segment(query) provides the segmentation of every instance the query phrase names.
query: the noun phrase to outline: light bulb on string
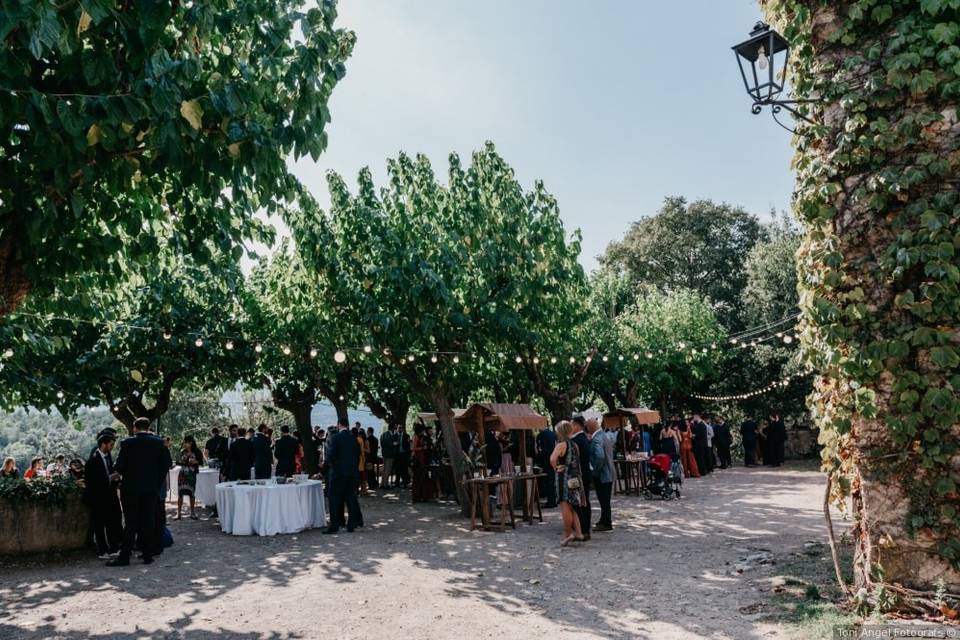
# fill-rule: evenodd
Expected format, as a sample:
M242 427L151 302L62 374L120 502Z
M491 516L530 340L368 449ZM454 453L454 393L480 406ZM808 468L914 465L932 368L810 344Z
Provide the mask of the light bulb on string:
M540 359L539 358L535 356L532 360L533 364L538 364L540 363Z
M202 347L204 343L203 342L202 338L200 338L198 337L195 341L195 346L199 348L200 347Z
M653 353L651 352L647 352L646 354L646 358L648 359L652 359L653 357Z
M624 356L623 355L619 355L618 358L619 361L623 361L624 360Z
M793 341L793 337L789 335L784 335L782 339L785 344L791 344Z
M56 395L58 399L62 400L64 397L65 393L61 390L62 391L57 391Z
M171 332L167 330L166 329L163 333L163 339L166 340L170 340L172 336Z
M5 358L9 358L13 357L14 353L12 349L8 348L3 353L3 357Z
M570 357L569 362L571 365L576 363L576 358L574 357Z
M736 338L731 338L730 341L730 343L735 345L738 343L738 339Z
M372 347L369 345L365 345L363 348L363 352L366 354L370 354L372 351Z
M602 358L603 362L608 362L609 359L607 355L604 355Z
M311 348L309 352L310 357L312 358L316 358L318 354L318 350L315 348Z
M284 355L289 355L291 354L291 350L289 346L285 345L282 347L282 351Z
M407 357L408 362L414 362L416 358L415 359L415 355L411 353Z
M454 364L458 364L460 361L460 359L458 355L454 355L452 359L452 361Z
M516 356L515 359L515 363L520 364L522 363L522 359L520 356Z
M556 364L557 362L557 358L555 357L551 357L550 360L551 364Z
M585 362L587 363L591 363L592 361L592 356L589 356L589 355L585 357Z
M635 361L639 360L639 354L635 354L634 353L633 358Z
M336 363L341 364L345 362L347 358L347 356L345 352L341 350L337 350L334 355L334 359Z
M225 349L229 351L234 349L234 342L231 340L227 340L225 344Z
M438 359L436 355L431 355L430 361L432 362L430 363L436 364L438 361Z
M254 351L259 354L260 353L262 352L263 348L261 344L257 343L254 347Z

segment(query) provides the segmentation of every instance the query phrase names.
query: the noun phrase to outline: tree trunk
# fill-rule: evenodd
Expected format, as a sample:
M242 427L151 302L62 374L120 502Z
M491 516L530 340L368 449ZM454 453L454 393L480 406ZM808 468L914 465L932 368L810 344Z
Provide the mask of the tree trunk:
M282 407L292 414L304 452L304 465L308 474L315 474L319 471L318 453L313 443L313 429L312 418L313 402L303 402L295 404L291 403Z
M0 318L16 310L29 292L31 284L17 255L14 237L11 229L5 234L0 234Z
M462 514L465 518L470 516L470 498L463 480L468 471L468 467L464 453L462 449L458 435L455 429L453 412L448 399L442 391L431 389L430 398L443 432L444 440L453 471L454 480Z
M960 156L957 92L946 85L958 83L956 69L937 59L941 48L932 41L949 37L941 29L956 12L943 6L922 10L921 3L887 3L871 11L852 1L793 0L788 2L763 1L772 20L794 44L790 81L802 98L821 97L810 113L822 128L798 124L795 208L807 231L798 255L805 352L819 374L811 397L823 444L824 466L831 471L838 494L848 487L854 508L854 585L875 596L879 583L894 583L932 592L941 579L950 593L960 591L960 541L957 537L957 487L960 471L957 374L960 370L957 303L957 244Z

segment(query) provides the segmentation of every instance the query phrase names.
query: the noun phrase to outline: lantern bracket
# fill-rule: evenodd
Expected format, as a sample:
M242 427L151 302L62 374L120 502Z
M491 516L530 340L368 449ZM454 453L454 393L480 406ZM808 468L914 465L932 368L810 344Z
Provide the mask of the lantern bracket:
M800 100L771 100L755 101L751 108L751 112L755 115L760 114L765 106L769 106L771 115L776 123L786 130L792 133L797 132L783 123L777 116L784 108L795 117L800 119L812 125L818 124L802 114L791 105L812 103L819 102L819 100L811 99L802 99Z

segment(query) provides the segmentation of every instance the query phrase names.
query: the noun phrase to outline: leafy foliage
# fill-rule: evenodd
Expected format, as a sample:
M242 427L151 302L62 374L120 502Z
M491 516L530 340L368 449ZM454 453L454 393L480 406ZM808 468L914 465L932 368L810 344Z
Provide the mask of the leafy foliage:
M669 197L655 215L641 219L633 224L622 241L611 243L601 258L601 264L627 273L633 283L652 285L665 292L683 289L696 291L709 300L722 324L733 332L743 327L742 303L740 293L746 285L746 261L753 246L764 237L764 231L757 218L741 208L705 200L688 203L684 197Z
M67 320L43 313L7 318L0 328L0 335L6 334L14 346L0 373L3 384L0 399L6 406L56 406L66 414L80 407L107 404L118 421L129 426L137 416L154 420L166 411L174 387L215 388L223 385L229 362L238 357L238 352L226 350L225 342L213 342L210 337L236 334L238 268L228 259L212 267L199 266L186 259L162 254L148 276L131 275L121 288L96 292L97 306L85 308L86 317L78 314Z
M796 211L807 229L800 251L801 305L807 327L803 335L807 359L820 373L811 402L822 434L824 467L833 475L838 501L852 489L856 506L864 490L863 479L879 479L903 489L909 507L902 528L914 538L884 561L897 564L919 546L938 552L944 564L960 570L958 440L960 433L960 359L957 342L957 321L960 316L960 234L960 196L956 180L960 147L957 106L960 89L960 7L955 0L925 0L917 4L862 0L825 4L800 0L767 0L764 4L793 46L791 75L798 95L822 97L822 106L814 106L819 126L802 125L796 142ZM858 573L867 583L876 570L868 550L860 553ZM921 584L924 577L900 575Z
M81 491L80 485L70 476L56 476L48 478L44 477L27 480L20 478L0 478L0 499L16 504L21 503L37 503L57 505L62 504L70 497L79 495Z
M668 403L674 409L704 382L712 377L720 357L716 348L722 344L725 332L718 322L706 300L694 291L682 290L664 293L652 287L637 288L634 300L622 298L623 287L610 286L611 282L622 283L622 276L601 272L594 277L592 305L597 310L590 320L595 335L603 337L598 351L603 354L593 365L590 384L611 410L618 407L654 406L665 409ZM691 350L692 346L699 347L695 355ZM681 350L678 345L688 347Z
M326 145L327 103L353 48L354 34L334 27L336 4L329 0L303 12L301 0L217 0L187 3L165 0L131 5L104 0L56 3L51 0L10 0L0 10L0 128L4 132L0 138L0 314L15 308L32 285L40 295L56 289L69 298L91 284L64 277L79 274L103 281L121 280L124 272L150 261L161 236L202 264L220 252L241 256L243 238L264 238L266 230L253 215L255 211L282 212L282 201L296 193L297 183L286 167L288 156L318 155Z

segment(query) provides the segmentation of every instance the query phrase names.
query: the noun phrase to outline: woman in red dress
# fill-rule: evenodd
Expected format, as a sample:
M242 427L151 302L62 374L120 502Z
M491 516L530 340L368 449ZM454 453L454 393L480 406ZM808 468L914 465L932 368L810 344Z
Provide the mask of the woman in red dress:
M681 463L684 469L685 477L691 477L695 478L700 477L695 457L692 450L692 428L689 421L680 432L681 438L680 453Z
M435 485L429 477L429 467L431 447L430 440L423 425L417 424L414 428L414 437L412 443L413 480L412 491L412 502L426 502L435 500Z

